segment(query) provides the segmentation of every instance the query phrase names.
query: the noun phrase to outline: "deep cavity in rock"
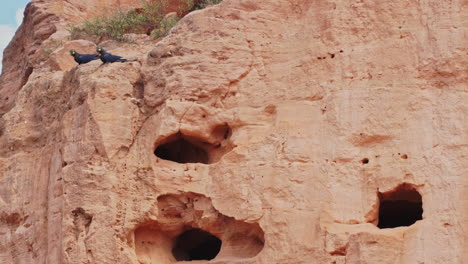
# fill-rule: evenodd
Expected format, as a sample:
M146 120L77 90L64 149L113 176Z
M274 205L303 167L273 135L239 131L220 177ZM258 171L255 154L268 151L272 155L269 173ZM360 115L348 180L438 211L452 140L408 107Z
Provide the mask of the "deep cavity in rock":
M175 244L172 250L173 255L177 261L207 260L214 259L218 254L221 248L222 242L219 238L203 230L199 229L191 229L184 232L176 238Z
M392 190L384 193L379 193L379 202L380 200L378 227L381 228L392 228L404 226L409 226L422 219L423 210L422 203L422 198L418 191L411 185L404 183Z
M204 139L200 137L188 136L180 132L172 135L160 141L155 148L154 153L158 158L184 164L187 163L197 163L210 164L219 160L224 154L232 149L230 145L226 143L232 134L231 128L226 124L215 127L212 132L210 138Z

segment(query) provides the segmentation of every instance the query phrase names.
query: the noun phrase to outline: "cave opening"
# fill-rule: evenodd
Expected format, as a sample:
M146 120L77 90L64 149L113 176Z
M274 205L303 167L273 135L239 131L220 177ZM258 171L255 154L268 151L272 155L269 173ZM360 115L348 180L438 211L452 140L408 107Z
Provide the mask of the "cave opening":
M206 260L210 260L215 258L218 254L221 248L222 242L219 238L206 231L199 229L192 229L184 232L177 237L172 251L174 258L178 261Z
M412 186L406 183L400 185L393 190L383 193L379 193L379 202L380 200L379 214L378 227L382 229L387 228L393 228L403 226L409 226L422 219L423 210L422 203L422 198L418 191Z
M199 141L195 139L191 139L186 137L179 133L173 137L165 143L161 144L155 149L154 154L158 157L162 159L171 161L179 163L200 163L209 164L209 156L207 151L201 146L204 145L208 145L207 143Z

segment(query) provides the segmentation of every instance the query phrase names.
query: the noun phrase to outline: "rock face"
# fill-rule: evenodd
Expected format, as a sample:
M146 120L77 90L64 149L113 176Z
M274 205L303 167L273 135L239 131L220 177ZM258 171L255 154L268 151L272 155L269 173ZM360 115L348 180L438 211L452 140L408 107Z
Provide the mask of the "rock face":
M165 39L155 41L138 35L134 43L101 43L108 51L140 61L100 66L99 60L76 67L64 58L68 49L93 49L93 42L67 40L66 22L93 15L95 3L117 3L131 8L140 1L33 1L26 10L25 22L6 51L0 89L0 263L169 263L194 260L213 263L305 264L316 263L463 263L468 257L465 226L468 222L467 133L468 71L462 1L322 1L224 0L220 5L187 14ZM54 50L49 56L39 52L54 46Z
M24 86L33 70L39 71L43 68L47 68L47 55L51 52L59 47L64 45L68 38L67 30L69 23L75 23L82 22L83 19L101 15L111 12L116 9L125 10L131 7L138 7L142 2L138 0L101 0L97 1L91 0L31 0L25 10L23 22L16 34L5 51L3 62L3 72L0 79L2 98L0 102L0 116L8 111L14 106L17 93L20 88Z

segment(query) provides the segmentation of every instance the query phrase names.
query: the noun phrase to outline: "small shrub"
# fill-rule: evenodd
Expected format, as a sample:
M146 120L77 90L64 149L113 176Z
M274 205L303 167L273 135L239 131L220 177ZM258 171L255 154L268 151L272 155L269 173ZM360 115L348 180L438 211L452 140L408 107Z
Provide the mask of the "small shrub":
M222 2L222 0L204 0L197 3L196 8L197 9L203 9L207 7L207 6L214 5L218 4Z
M223 1L221 0L183 0L184 4L184 6L180 9L181 13L186 13L197 10L203 9L211 5L215 5L220 3Z
M48 49L43 49L43 53L45 56L49 56L53 51L54 50Z
M81 35L81 28L78 26L70 26L66 29L68 30L70 34L70 38L73 40L74 39L79 39Z
M184 4L180 7L179 13L182 14L189 13L191 10L192 12L195 5L195 4L194 0L183 0Z
M180 19L178 16L174 16L176 17L171 17L167 19L163 19L160 23L159 27L155 28L152 32L151 34L155 39L158 38L162 37L167 36L169 32L172 28Z

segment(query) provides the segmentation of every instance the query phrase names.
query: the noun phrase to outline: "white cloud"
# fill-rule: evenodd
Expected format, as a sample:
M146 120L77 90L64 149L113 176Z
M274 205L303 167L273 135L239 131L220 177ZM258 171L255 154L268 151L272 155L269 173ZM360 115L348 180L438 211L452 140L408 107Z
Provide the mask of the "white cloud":
M0 24L0 72L2 71L2 67L3 53L4 50L15 34L16 28L10 25Z
M17 26L20 26L23 20L24 12L25 9L23 8L21 8L16 11L16 15L15 15Z

